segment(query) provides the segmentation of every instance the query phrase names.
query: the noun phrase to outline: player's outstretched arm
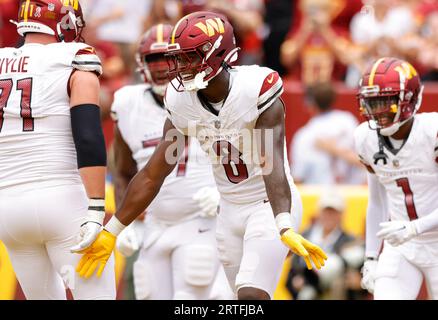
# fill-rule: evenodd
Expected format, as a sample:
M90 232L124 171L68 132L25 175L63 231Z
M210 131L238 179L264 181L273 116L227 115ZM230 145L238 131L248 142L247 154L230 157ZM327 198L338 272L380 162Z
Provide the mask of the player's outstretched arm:
M89 206L87 214L82 222L79 232L77 245L72 248L72 251L79 251L91 245L97 235L101 230L103 223L105 212L104 208L106 163L106 152L105 143L100 120L99 95L100 86L98 78L96 74L92 72L75 70L70 79L70 107L72 134L76 150L78 168L89 200Z
M76 269L80 276L87 278L91 277L98 267L97 276L101 275L108 260L115 246L116 238L124 228L146 209L158 193L165 179L172 171L178 162L179 156L183 153L185 145L185 137L175 129L170 120L167 120L164 126L162 140L156 148L151 158L144 168L137 173L129 184L124 197L120 206L116 213L106 225L103 231L99 233L98 237L89 248L83 251L84 255L81 259Z
M262 162L263 176L267 193L276 221L283 242L296 254L303 256L309 269L312 269L311 260L318 269L325 264L326 254L317 246L311 243L298 234L292 228L291 215L291 192L285 171L284 163L285 155L284 136L285 138L284 111L284 105L279 98L265 111L259 117L256 124L257 133L260 134L259 144L260 155Z

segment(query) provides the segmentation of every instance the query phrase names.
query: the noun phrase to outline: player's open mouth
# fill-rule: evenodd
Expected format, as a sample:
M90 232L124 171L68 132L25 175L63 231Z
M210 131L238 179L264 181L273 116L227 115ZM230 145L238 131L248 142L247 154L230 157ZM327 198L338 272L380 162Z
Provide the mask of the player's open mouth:
M392 117L386 116L387 115L383 115L378 117L377 116L376 122L377 120L378 125L383 128L387 127L387 126L391 125L392 121Z
M183 81L188 81L193 79L194 78L194 74L190 73L181 73L181 77Z

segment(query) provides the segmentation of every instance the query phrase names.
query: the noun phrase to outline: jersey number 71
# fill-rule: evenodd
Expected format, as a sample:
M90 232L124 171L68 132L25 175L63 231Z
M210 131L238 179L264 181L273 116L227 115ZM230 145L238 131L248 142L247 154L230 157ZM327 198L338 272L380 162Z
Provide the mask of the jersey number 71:
M16 90L21 91L20 110L20 115L23 120L23 131L34 131L34 120L32 116L31 103L32 82L32 78L25 78L23 79L17 80L16 86ZM13 86L13 79L4 79L0 81L0 133L3 127L4 117L4 110L8 105L8 101L12 92Z

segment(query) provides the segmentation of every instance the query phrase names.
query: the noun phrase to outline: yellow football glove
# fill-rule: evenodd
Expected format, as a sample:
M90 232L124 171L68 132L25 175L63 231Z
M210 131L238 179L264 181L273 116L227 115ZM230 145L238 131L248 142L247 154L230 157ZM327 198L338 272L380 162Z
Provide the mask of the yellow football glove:
M325 260L327 260L327 256L323 250L318 246L313 244L304 238L299 234L293 231L293 229L289 229L283 233L281 237L282 242L294 253L304 258L306 264L308 269L312 271L312 266L311 262L312 260L317 269L321 269L321 267L325 265Z
M77 266L76 271L81 277L88 278L92 276L98 266L97 277L100 277L105 267L105 266L113 251L116 243L116 236L105 230L102 230L99 234L94 242L87 248L80 252L84 254Z

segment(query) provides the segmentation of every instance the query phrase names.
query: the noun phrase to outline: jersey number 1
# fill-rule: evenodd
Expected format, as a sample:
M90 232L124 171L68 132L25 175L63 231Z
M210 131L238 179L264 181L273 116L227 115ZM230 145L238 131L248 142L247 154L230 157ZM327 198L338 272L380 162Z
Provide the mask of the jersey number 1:
M31 102L32 82L32 78L25 78L17 81L17 90L21 91L20 111L20 115L23 120L23 131L34 131L34 120L32 117ZM5 79L0 81L0 133L2 128L4 120L4 110L7 106L9 98L11 94L13 86L13 79Z
M410 220L414 220L418 219L415 206L413 197L413 193L410 186L408 178L401 178L396 180L397 186L402 188L405 198L405 203L408 215Z

